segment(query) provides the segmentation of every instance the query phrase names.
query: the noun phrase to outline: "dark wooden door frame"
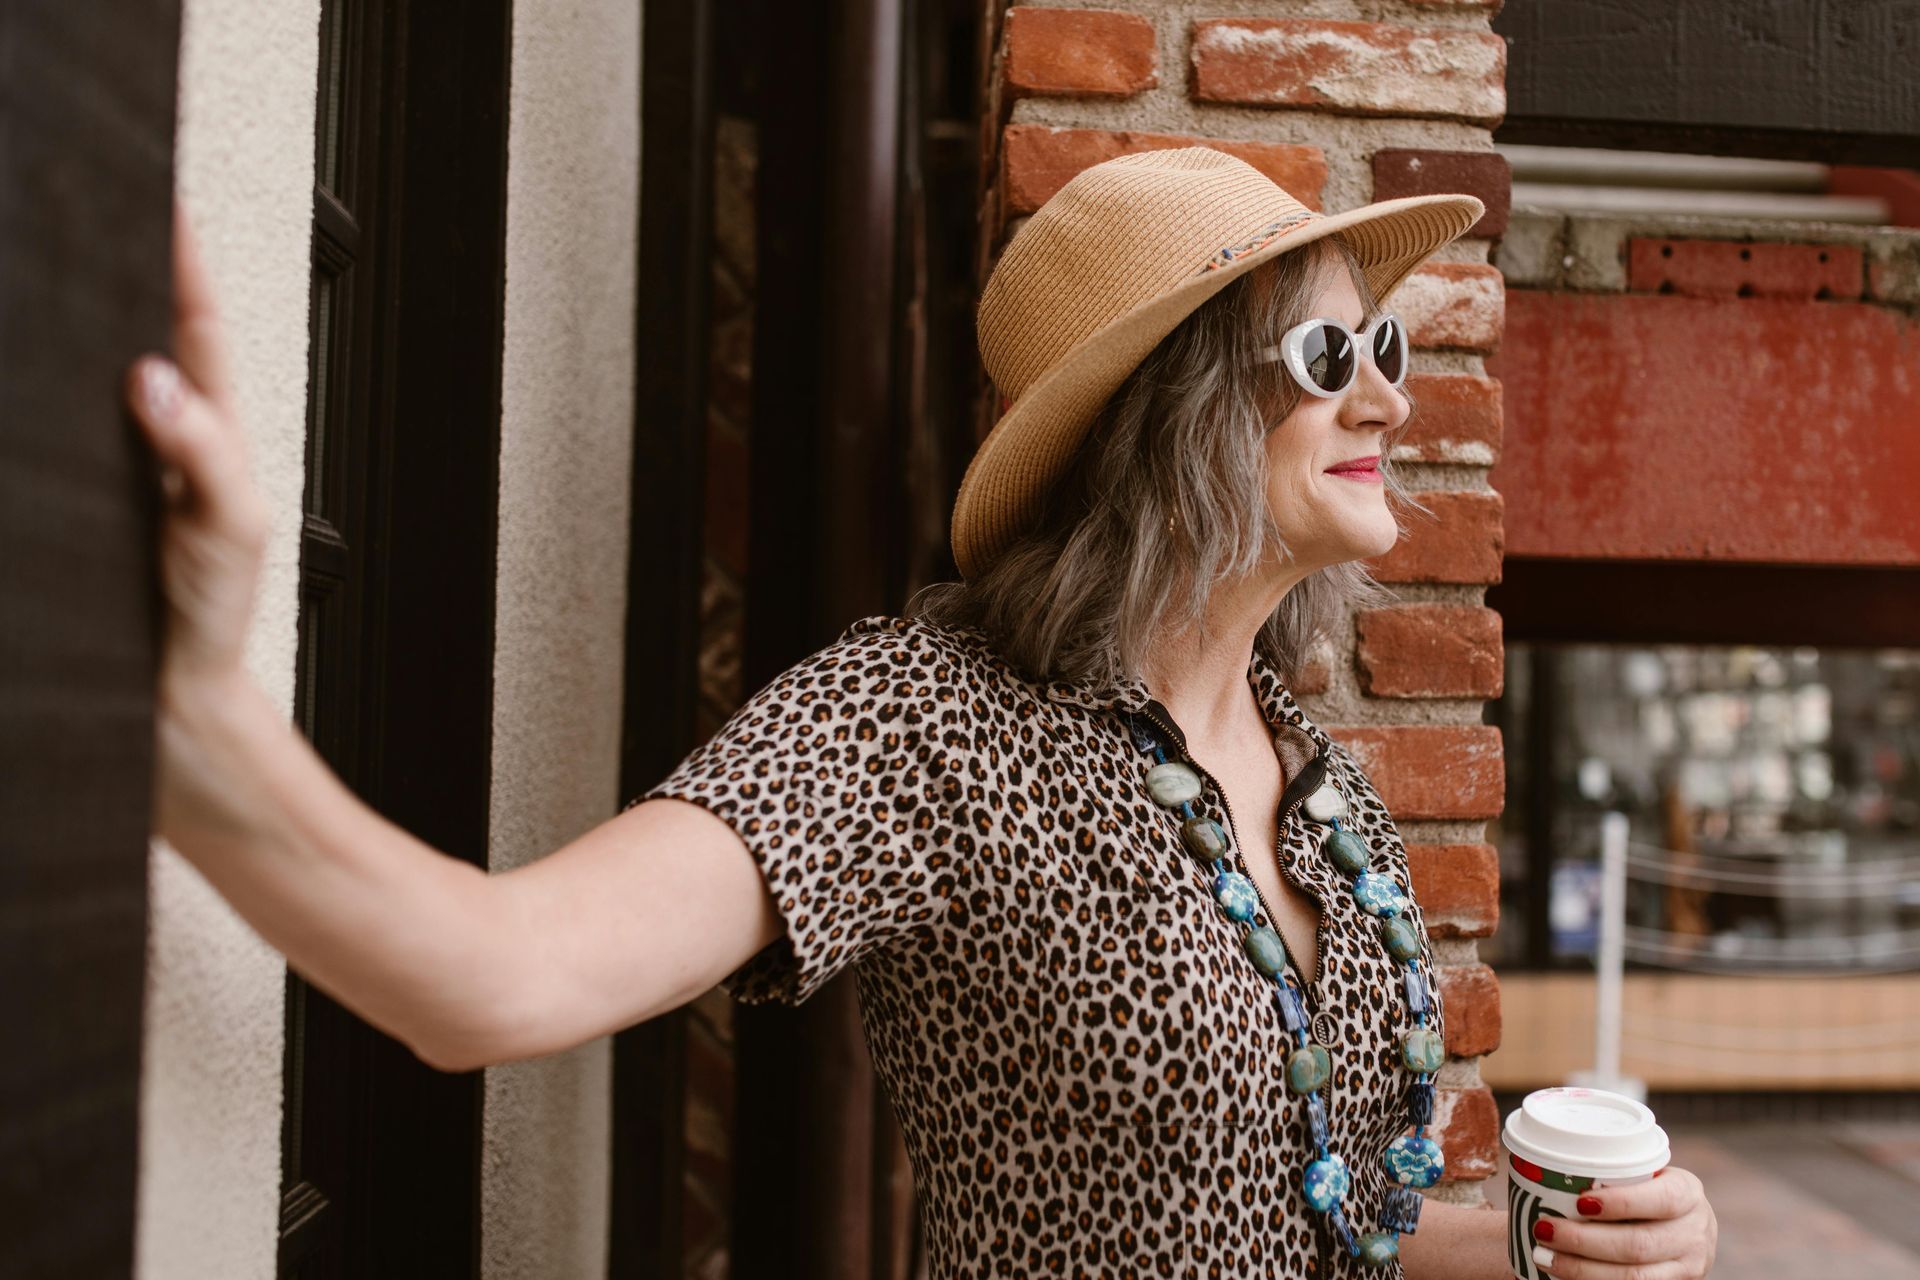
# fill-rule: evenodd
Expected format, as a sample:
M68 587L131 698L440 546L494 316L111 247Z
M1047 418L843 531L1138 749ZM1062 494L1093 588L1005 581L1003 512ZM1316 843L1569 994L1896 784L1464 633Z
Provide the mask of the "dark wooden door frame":
M373 302L354 353L368 373L356 507L364 513L351 554L364 581L360 630L349 660L359 665L344 776L379 812L436 848L484 867L488 858L501 367L503 333L510 0L474 0L454 6L364 0L365 20L377 37L378 114L361 136L381 190L368 233L375 249L359 287ZM339 1125L350 1140L334 1186L311 1189L339 1203L335 1246L303 1261L296 1212L317 1202L308 1193L284 1214L281 1274L303 1276L478 1276L480 1266L482 1074L448 1075L425 1065L404 1045L355 1018L325 1060L353 1078L316 1123Z
M757 161L750 543L744 688L747 692L863 614L899 609L915 582L951 574L944 514L974 440L970 400L979 380L973 338L977 10L965 0L921 8L888 0L848 0L824 10L753 0L733 13L726 50L715 47L713 6L651 0L646 9L638 353L623 794L637 796L694 746L701 572L716 103L732 94L754 122ZM904 1152L887 1100L872 1085L849 978L800 1009L736 1007L731 1267L735 1276L910 1275L919 1247ZM679 1011L616 1036L611 1277L680 1275L685 1024Z
M129 1275L133 1267L153 733L152 698L159 637L155 526L158 488L149 451L119 406L123 369L138 353L168 348L172 168L179 20L176 2L9 0L0 18L0 328L0 686L0 1019L9 1040L0 1062L0 1263L8 1275L100 1278Z
M711 286L714 118L714 9L709 0L645 0L642 29L640 224L637 261L635 403L621 769L621 796L635 797L662 778L695 745L704 525L703 507ZM611 1280L654 1280L683 1274L682 1202L684 1155L686 1017L684 1007L620 1032L613 1039L611 1212L608 1275Z

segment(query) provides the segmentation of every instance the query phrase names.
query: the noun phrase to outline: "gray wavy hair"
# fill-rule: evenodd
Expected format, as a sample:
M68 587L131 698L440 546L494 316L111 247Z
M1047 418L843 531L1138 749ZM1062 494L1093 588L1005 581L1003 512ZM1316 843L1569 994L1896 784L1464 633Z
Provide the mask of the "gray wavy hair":
M930 584L909 601L908 613L943 625L981 629L1008 660L1038 679L1107 684L1138 676L1154 641L1194 626L1204 638L1207 603L1215 586L1252 573L1270 557L1292 557L1268 508L1266 439L1304 395L1279 362L1254 363L1253 355L1307 316L1328 271L1345 265L1370 318L1378 307L1351 247L1334 235L1277 257L1234 280L1189 315L1148 354L1103 406L1035 523L976 579ZM1255 642L1289 682L1298 675L1316 639L1355 610L1394 600L1356 561L1317 570L1288 591L1263 625ZM1383 444L1382 476L1397 527L1407 512L1426 512L1398 479L1389 460L1397 430Z

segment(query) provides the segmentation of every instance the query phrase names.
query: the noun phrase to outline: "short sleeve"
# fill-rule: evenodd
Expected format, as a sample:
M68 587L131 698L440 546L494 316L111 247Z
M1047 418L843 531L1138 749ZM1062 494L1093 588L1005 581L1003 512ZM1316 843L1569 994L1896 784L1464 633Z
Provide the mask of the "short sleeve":
M967 761L955 738L941 738L941 725L968 691L937 639L912 620L879 617L858 621L832 644L795 664L746 701L715 735L636 801L670 797L701 805L730 826L750 850L784 923L785 932L719 984L742 1003L801 1003L838 972L943 915L959 886L952 815L960 811Z
M1352 825L1370 848L1380 851L1384 858L1384 868L1377 864L1375 868L1387 870L1406 891L1412 904L1407 915L1416 928L1420 946L1420 964L1426 978L1431 1008L1428 1025L1445 1038L1445 1011L1432 944L1421 905L1413 893L1409 855L1401 836L1372 782L1348 750L1336 742L1331 747L1331 757L1344 775L1353 804Z

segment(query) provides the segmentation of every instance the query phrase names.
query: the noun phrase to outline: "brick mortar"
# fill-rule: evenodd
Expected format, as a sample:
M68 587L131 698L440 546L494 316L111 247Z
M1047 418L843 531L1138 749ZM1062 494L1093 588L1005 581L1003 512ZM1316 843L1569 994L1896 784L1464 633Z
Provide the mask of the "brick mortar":
M1486 839L1486 822L1479 820L1409 820L1404 822L1396 821L1395 827L1406 844L1450 844L1483 843ZM1475 939L1464 939L1459 941L1473 943Z
M1497 493L1489 481L1490 467L1478 464L1435 462L1397 462L1393 464L1395 473L1416 498L1425 493L1451 492ZM1418 529L1430 523L1427 517L1414 512L1410 518Z
M1368 203L1373 191L1372 152L1389 148L1490 151L1492 134L1484 127L1437 119L1338 115L1314 108L1245 106L1194 102L1187 97L1184 62L1170 72L1163 61L1160 86L1123 99L1028 97L1015 100L1007 123L1196 135L1246 141L1318 146L1326 153L1328 176L1322 197L1324 209L1335 211Z
M1141 14L1155 19L1165 16L1183 27L1194 18L1293 18L1371 22L1431 29L1482 31L1487 30L1487 11L1465 4L1455 8L1393 0L1292 0L1282 10L1271 0L1217 0L1213 3L1190 5L1168 5L1149 0L1023 0L1022 7L1113 10Z

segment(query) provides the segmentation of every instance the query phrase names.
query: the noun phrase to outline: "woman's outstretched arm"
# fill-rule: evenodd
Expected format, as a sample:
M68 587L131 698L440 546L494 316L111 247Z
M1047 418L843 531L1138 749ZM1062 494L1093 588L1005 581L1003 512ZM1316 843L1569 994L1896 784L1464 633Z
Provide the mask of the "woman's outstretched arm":
M749 852L728 825L695 806L665 799L635 806L536 863L496 876L436 851L364 805L331 771L245 672L242 654L268 523L266 507L248 477L245 436L232 407L223 336L183 218L176 214L174 362L147 356L130 369L128 399L159 461L165 499L159 548L167 617L158 692L154 830L192 861L247 921L303 975L432 1064L452 1071L556 1051L671 1009L710 987L779 934L782 925Z

